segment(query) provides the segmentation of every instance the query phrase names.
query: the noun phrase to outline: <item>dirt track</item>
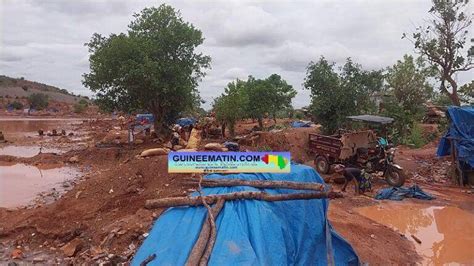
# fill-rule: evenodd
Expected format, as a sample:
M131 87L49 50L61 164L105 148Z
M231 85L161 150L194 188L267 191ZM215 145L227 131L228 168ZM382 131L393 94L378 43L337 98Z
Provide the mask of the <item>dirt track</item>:
M190 192L192 188L184 186L181 181L184 175L166 173L167 161L165 156L158 156L144 159L137 156L143 149L159 146L151 141L147 141L143 144L133 146L98 148L90 144L104 138L107 134L106 129L111 129L115 126L112 122L98 121L84 124L92 138L88 147L82 150L71 151L60 155L43 154L30 158L19 158L8 156L0 156L0 163L51 164L74 165L84 169L85 174L81 181L56 202L30 209L9 210L0 208L0 239L1 245L0 262L9 260L12 251L18 246L24 255L23 261L31 261L39 256L46 256L44 263L57 261L86 262L105 260L105 255L113 262L128 261L146 235L153 221L164 210L150 211L143 208L146 199L162 197L183 195ZM372 264L408 264L421 261L411 241L390 229L358 214L355 208L379 203L368 196L355 196L348 192L345 198L332 201L329 210L330 221L337 231L352 244L363 261ZM291 150L295 159L311 164L310 158L303 149L308 133L316 129L289 129L263 137L258 145L267 146L275 150ZM459 188L445 188L443 184L429 184L418 181L420 185L439 196L436 202L428 202L442 205L451 204L457 206L474 213L474 199L471 194L461 193ZM431 154L433 146L429 146L425 149L415 150L403 150L399 155L400 163L405 164L411 174L420 170L416 165L409 165L413 160L421 156L427 160L435 160ZM79 162L72 164L69 161L72 156L77 156ZM73 245L73 255L69 259L65 254L70 252ZM383 182L378 182L375 189L384 186ZM339 185L333 184L335 190L340 190Z

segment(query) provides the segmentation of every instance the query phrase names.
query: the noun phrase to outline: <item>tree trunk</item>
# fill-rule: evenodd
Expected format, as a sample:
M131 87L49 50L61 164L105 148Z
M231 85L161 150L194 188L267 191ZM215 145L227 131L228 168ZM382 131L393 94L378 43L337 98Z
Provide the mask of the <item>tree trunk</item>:
M258 124L261 130L262 128L263 130L263 121L262 117L259 117L258 120Z
M449 83L451 86L454 92L450 93L444 84L444 80L442 81L441 82L441 91L444 91L449 97L449 98L453 104L457 106L461 106L461 102L459 98L458 91L458 85L454 79L451 76L447 75L446 74L445 78Z
M229 123L229 133L231 137L234 137L235 135L235 122L231 122L233 123Z
M227 123L226 122L222 122L221 130L222 134L222 137L224 138L227 136L225 135L226 125Z
M307 190L324 191L324 185L317 183L304 182L282 181L258 180L229 179L225 178L213 178L211 179L202 179L201 185L204 187L220 187L243 186L248 186L258 188L282 188L300 190ZM185 179L184 183L198 184L199 180L193 179Z
M210 243L212 235L211 234L211 224L209 220L210 218L209 213L205 219L198 238L194 245L186 263L186 266L191 266L198 265L205 252L209 248L212 252L212 247L207 247ZM223 207L225 202L226 201L222 199L217 202L211 209L212 215L216 221L218 215Z
M343 195L337 192L316 192L302 193L280 194L269 194L265 192L246 191L242 192L238 192L226 194L208 195L203 197L207 204L213 204L221 198L228 200L234 200L249 199L254 200L275 201L298 200L318 199L325 198L341 198ZM204 204L200 196L195 197L176 197L147 200L144 208L151 209L167 207L188 206L199 206Z

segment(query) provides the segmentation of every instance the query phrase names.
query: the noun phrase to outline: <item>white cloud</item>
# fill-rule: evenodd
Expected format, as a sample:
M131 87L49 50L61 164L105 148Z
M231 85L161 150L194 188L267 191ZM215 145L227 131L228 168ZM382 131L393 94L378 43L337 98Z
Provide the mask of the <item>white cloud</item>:
M427 17L431 2L427 0L396 0L374 1L369 0L303 1L280 0L276 1L247 1L227 0L199 1L173 0L166 2L180 10L185 20L201 29L206 40L199 50L212 57L212 67L199 86L202 97L209 103L222 92L227 83L236 78L245 79L249 74L261 79L273 73L278 73L297 89L298 94L293 102L297 108L309 104L309 92L301 88L308 63L317 60L323 55L329 60L341 64L348 56L368 69L382 68L393 64L406 53L414 53L412 44L400 38L403 32L410 32ZM71 1L49 0L0 0L0 73L16 77L20 76L88 95L93 94L81 84L82 74L88 71L88 51L84 45L95 31L105 35L126 31L133 14L146 7L157 6L161 3L154 0L129 1L123 0L79 0ZM470 80L469 74L457 77L462 81Z

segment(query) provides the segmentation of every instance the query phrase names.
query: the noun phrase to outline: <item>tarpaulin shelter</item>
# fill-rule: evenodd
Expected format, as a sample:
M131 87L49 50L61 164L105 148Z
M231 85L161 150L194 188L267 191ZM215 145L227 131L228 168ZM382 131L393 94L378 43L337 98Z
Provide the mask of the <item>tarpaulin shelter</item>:
M438 146L437 153L438 156L442 156L451 155L460 173L460 184L463 185L468 173L473 171L474 167L474 107L457 107L453 106L448 108L447 112L447 116L449 120L449 128L446 134L441 139Z
M339 265L359 265L359 258L349 243L336 233L329 223L326 215L330 200L324 199L314 199L310 200L297 200L273 202L250 200L227 201L216 220L217 230L217 238L208 265L326 265L330 264ZM156 222L132 261L132 265L138 265L155 253L156 257L147 265L184 265L197 239L207 213L205 207L179 207L171 208L164 212ZM291 173L285 174L257 173L224 175L216 174L209 175L204 178L234 178L250 180L279 180L324 183L323 179L310 167L296 164L291 164ZM258 189L251 187L240 186L238 187L220 187L203 189L204 194L220 194L241 191L257 191L262 190L272 194L296 192L289 189Z
M177 120L176 123L177 124L182 127L188 126L190 125L194 125L197 121L196 119L192 118L181 118Z
M310 121L305 121L299 120L301 121L294 121L290 123L291 127L296 128L307 127L311 127L312 124L314 124Z

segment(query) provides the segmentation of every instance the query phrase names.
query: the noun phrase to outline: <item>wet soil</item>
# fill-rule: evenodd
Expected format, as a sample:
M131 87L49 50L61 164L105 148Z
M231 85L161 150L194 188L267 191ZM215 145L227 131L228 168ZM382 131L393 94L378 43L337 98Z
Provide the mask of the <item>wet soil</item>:
M111 139L107 136L121 127L117 121L86 121L80 126L80 130L87 132L88 139L83 147L60 154L42 154L29 158L21 158L10 156L0 156L0 162L7 164L22 163L33 166L46 167L55 164L62 166L73 166L86 170L82 180L75 185L62 197L53 203L34 208L17 210L0 209L0 243L2 243L5 256L0 258L0 263L10 260L10 252L19 246L32 261L32 254L39 251L53 255L62 262L85 263L112 261L117 262L129 260L148 232L154 219L158 218L163 209L152 211L144 209L144 204L147 199L161 197L184 195L196 188L183 184L184 174L168 174L166 156L143 158L136 156L146 149L160 147L161 143L145 138L144 143L131 146L122 143L121 134L113 133ZM422 253L418 253L414 242L381 221L371 220L358 212L360 207L375 206L380 203L372 198L375 192L357 196L349 189L344 198L331 201L329 209L329 218L336 231L349 241L364 262L376 265L399 264L411 264L423 261ZM276 150L293 149L296 159L311 164L312 158L305 151L307 134L318 129L286 129L273 134L265 133L259 145L245 147L252 150L266 146ZM446 183L433 183L416 180L417 184L437 197L435 201L426 202L427 206L456 206L469 213L474 213L474 199L472 194L466 193L466 189L450 186ZM416 173L423 173L415 160L413 166L409 165L419 152L428 163L435 164L431 151L421 150L403 150L397 155L402 165L408 168L410 178ZM62 143L67 147L76 146L77 142L71 139L49 138L50 143ZM340 185L333 183L331 176L324 176L335 190L340 190ZM67 247L71 247L72 243L77 245L72 255L67 255ZM387 186L382 180L375 184L374 190ZM244 129L237 128L243 130L254 125L247 123ZM94 146L110 140L106 145ZM38 140L35 136L32 141L34 145ZM76 157L75 163L71 163L72 157ZM407 185L413 184L410 179Z

